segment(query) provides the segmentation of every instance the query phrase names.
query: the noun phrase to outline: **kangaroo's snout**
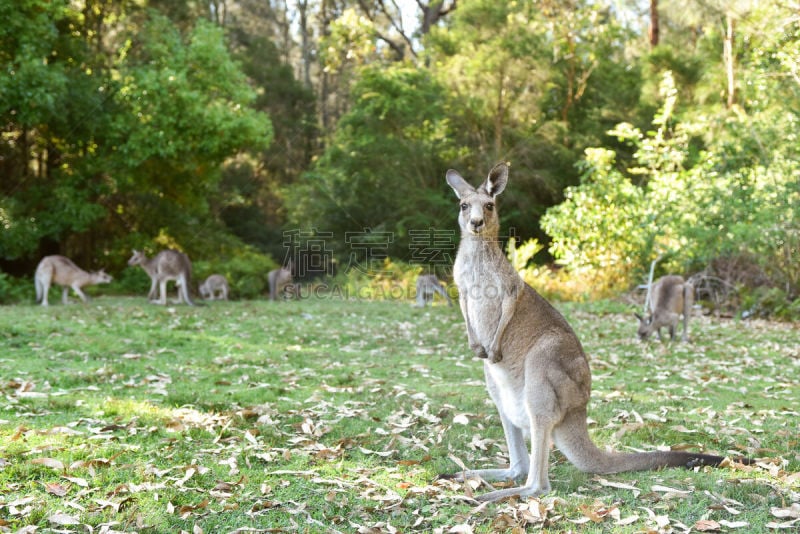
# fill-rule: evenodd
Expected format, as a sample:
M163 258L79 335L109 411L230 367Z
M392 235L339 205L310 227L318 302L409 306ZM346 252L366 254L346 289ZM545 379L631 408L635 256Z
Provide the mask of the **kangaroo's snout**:
M479 231L484 225L484 220L481 218L472 218L469 223L471 228L474 232L475 232Z

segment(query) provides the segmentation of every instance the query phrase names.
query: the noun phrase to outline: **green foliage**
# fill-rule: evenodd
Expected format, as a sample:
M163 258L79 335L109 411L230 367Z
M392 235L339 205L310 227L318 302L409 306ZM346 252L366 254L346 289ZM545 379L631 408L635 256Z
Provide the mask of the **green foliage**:
M354 88L352 109L342 118L327 150L298 185L286 191L287 201L290 208L290 223L299 228L314 226L321 231L333 233L333 244L338 254L347 256L346 233L370 230L391 233L393 237L385 252L404 258L408 253L409 230L427 230L445 219L451 203L443 193L447 187L442 177L445 168L444 155L451 151L443 88L424 72L401 65L387 68L368 68L362 71L359 81Z
M414 300L416 296L416 281L419 275L426 271L424 266L387 258L383 260L373 260L357 268L352 268L338 274L324 283L326 291L332 295L359 300L392 300L407 301Z
M41 0L0 0L0 9L4 15L4 22L0 31L0 62L5 66L0 73L0 94L2 98L0 110L4 118L9 118L8 113L13 110L14 121L27 127L32 127L46 122L62 110L68 81L67 67L51 53L58 47L59 31L57 26L69 13L63 2L52 2Z
M122 274L129 249L163 237L202 262L215 255L231 258L243 242L277 258L282 251L282 232L301 228L333 233L335 253L342 260L352 253L348 232L391 237L378 252L409 260L413 230L455 230L452 195L441 177L450 166L476 178L500 159L512 163L512 180L502 200L503 227L523 240L537 239L571 268L557 272L529 266L541 287L566 289L573 299L608 293L638 282L650 261L660 257L659 271L724 275L723 265L746 265L747 274L731 275L731 286L752 286L754 280L785 292L788 303L799 295L797 191L800 29L794 8L778 1L659 5L662 27L660 45L649 49L642 38L645 23L609 2L534 3L460 0L416 36L404 35L392 3L237 3L234 17L218 2L131 0L91 3L1 0L0 62L0 265L17 276L28 272L43 253L62 252L88 267L108 266ZM725 20L735 21L730 71L723 53ZM541 251L534 262L551 259ZM257 294L258 281L245 293Z
M666 103L653 122L657 129L645 134L628 124L622 124L610 133L634 144L636 165L628 168L627 177L612 166L614 153L600 149L587 151L585 167L588 171L581 186L566 191L564 203L549 210L542 223L553 238L552 253L577 276L590 273L594 284L633 286L653 259L666 258L659 268L665 272L685 272L691 269L709 269L716 258L744 255L753 259L773 286L787 288L790 301L800 294L796 257L800 236L797 220L800 213L800 164L785 157L786 148L778 143L771 154L762 153L758 164L743 153L741 144L730 145L731 133L745 126L735 117L730 117L718 148L709 146L701 155L696 165L688 167L692 134L703 130L703 124L681 124L674 120L677 93L668 75L662 88ZM641 177L641 185L634 185L630 177ZM755 122L749 119L751 129Z
M553 239L550 249L559 262L570 270L572 275L581 279L593 295L603 295L630 284L628 277L646 260L649 246L657 230L648 218L643 191L633 184L614 167L614 153L604 149L587 149L583 168L585 172L580 186L566 188L564 202L548 210L541 222L543 228Z
M195 285L202 283L210 274L223 274L228 281L230 289L230 298L251 299L262 297L269 293L268 273L272 270L278 268L278 264L270 257L263 254L251 247L243 247L228 256L219 256L212 259L198 261L194 262L193 273Z
M0 304L13 304L26 301L31 298L34 290L33 286L30 280L21 279L12 277L3 272L0 272Z
M0 34L0 53L10 68L0 73L3 105L0 109L5 126L0 152L5 172L0 218L6 230L0 237L0 258L35 261L42 242L58 243L58 251L87 263L97 261L104 251L119 247L114 241L138 233L154 237L165 228L184 242L197 233L200 226L218 226L208 204L217 190L222 161L244 148L264 149L273 137L268 117L250 107L256 97L239 65L231 59L222 29L201 19L182 33L174 23L153 11L139 13L138 19L128 18L128 3L82 11L70 5L29 1L8 6L9 23ZM107 40L97 38L105 23L116 25ZM101 47L119 45L112 57Z
M126 56L120 66L122 81L116 99L122 110L114 126L122 168L133 179L136 186L158 187L161 192L179 199L196 188L206 186L205 182L196 178L206 172L202 167L217 164L243 147L266 147L272 138L271 126L266 116L248 108L255 95L224 45L222 30L208 22L200 20L186 38L165 18L152 14L151 19L136 39L136 44ZM162 169L141 167L143 161L152 161ZM147 174L159 170L157 175Z

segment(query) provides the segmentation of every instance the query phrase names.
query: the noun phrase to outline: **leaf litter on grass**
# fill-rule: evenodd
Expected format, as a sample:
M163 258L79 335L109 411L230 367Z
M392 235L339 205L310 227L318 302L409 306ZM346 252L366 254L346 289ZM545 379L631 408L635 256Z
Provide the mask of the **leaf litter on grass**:
M679 470L595 478L579 474L557 454L553 454L553 495L479 505L472 497L486 490L476 481L435 480L436 472L506 463L504 438L482 383L480 363L468 357L459 315L440 309L422 315L397 305L362 303L318 304L308 313L290 303L280 315L265 303L242 303L241 313L214 314L212 306L202 310L128 309L126 302L117 307L123 338L78 329L58 337L59 350L51 353L46 342L8 359L39 357L55 366L71 334L83 344L94 335L119 357L83 351L78 358L99 364L91 382L67 385L52 374L44 375L34 366L16 367L0 381L5 402L0 429L10 440L0 448L0 530L44 529L72 532L190 531L429 532L613 531L654 532L785 530L797 526L798 487L797 470L797 331L769 323L749 325L749 338L737 327L700 319L693 329L695 337L708 330L708 341L699 339L688 346L634 343L628 318L582 312L571 317L592 359L595 382L591 408L597 442L617 448L663 446L668 443L762 457L759 464L685 473ZM151 336L165 312L181 335L175 345L167 335ZM169 399L190 399L190 404L172 405ZM752 521L751 509L765 510Z

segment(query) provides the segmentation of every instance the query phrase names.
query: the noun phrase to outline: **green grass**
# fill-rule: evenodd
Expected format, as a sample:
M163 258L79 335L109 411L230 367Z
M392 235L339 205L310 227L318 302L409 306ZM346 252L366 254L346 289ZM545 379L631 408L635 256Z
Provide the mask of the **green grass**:
M503 431L482 382L482 363L470 356L458 307L413 308L409 303L321 300L279 303L260 301L216 303L201 307L148 305L143 298L98 298L89 304L0 307L0 532L31 528L61 532L112 531L135 532L232 532L240 529L313 532L446 532L462 524L460 532L510 532L517 528L564 532L646 532L700 530L704 521L716 521L721 531L771 532L769 525L793 520L774 515L800 502L800 335L795 324L698 319L692 322L692 344L642 344L635 340L636 321L620 304L559 305L575 328L593 362L592 431L596 443L623 451L669 445L765 459L758 467L642 472L597 477L579 472L556 451L551 457L552 493L539 499L512 500L481 506L465 498L473 489L434 477L457 470L453 457L473 468L505 463Z

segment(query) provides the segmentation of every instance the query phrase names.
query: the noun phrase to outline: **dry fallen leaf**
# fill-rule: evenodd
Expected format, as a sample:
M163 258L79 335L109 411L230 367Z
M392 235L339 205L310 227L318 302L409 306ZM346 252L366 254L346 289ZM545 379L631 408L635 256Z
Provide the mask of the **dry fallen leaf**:
M39 465L43 465L54 469L63 471L65 468L64 464L60 461L56 459L50 458L37 458L31 460L30 463Z
M44 485L46 492L59 497L62 497L66 495L68 491L65 487L58 483L45 483Z
M713 520L707 519L701 519L694 524L693 529L702 532L714 532L719 531L721 527L719 523Z
M85 488L88 487L88 482L83 478L77 477L63 476L63 478L77 485L77 486Z
M739 521L735 522L724 520L719 520L720 525L730 528L744 528L750 526L749 522L743 521Z
M788 508L781 508L773 507L769 509L772 515L779 518L800 518L800 503L794 503Z
M465 414L457 414L453 419L453 423L456 424L468 425L469 423L469 419L467 415Z
M629 484L622 483L610 481L600 477L596 479L600 484L602 486L607 487L611 487L619 489L624 489L631 490L636 498L641 493L641 489L633 485Z
M80 520L73 516L66 514L62 512L57 512L48 517L48 521L54 524L59 525L75 525L80 524Z
M780 530L784 529L788 530L790 529L796 532L800 527L800 519L793 520L779 523L775 522L768 522L765 526L770 529Z

